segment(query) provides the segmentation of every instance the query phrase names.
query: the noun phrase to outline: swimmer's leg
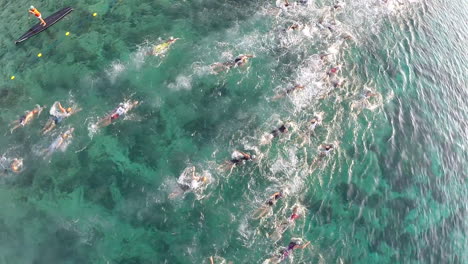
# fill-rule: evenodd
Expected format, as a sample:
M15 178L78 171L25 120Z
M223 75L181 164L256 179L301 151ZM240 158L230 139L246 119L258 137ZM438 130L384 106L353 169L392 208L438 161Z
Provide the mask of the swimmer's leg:
M108 117L106 117L100 120L97 124L98 127L105 127L111 124L111 119L109 115Z
M262 206L262 207L256 210L253 214L252 218L256 220L261 218L265 216L270 210L270 207L268 206Z
M173 199L183 194L184 192L181 188L177 187L175 188L177 189L173 190L173 192L169 194L168 198L171 199Z
M11 135L13 132L13 131L22 126L20 123L17 123L10 131Z
M56 125L54 120L53 119L49 119L48 121L42 130L42 134L44 135L49 132L53 129L54 129Z
M232 171L234 169L235 165L235 164L228 161L224 162L224 164L220 165L219 168L220 169L224 171Z
M290 223L286 221L283 221L270 236L270 239L274 241L275 242L281 239L282 235L289 227Z

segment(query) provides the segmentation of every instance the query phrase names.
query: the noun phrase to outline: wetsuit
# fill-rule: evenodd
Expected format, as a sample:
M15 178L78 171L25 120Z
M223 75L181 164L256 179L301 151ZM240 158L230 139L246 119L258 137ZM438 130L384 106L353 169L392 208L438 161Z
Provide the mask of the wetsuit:
M236 165L237 165L243 162L244 161L246 161L251 159L250 156L246 157L247 156L242 156L244 157L234 159L233 158L230 162Z
M283 249L282 252L281 260L285 260L286 259L290 256L297 245L299 245L298 243L294 242L290 242L287 248Z
M122 115L125 114L126 110L122 104L121 106L119 106L111 116L111 120L114 120L118 118Z
M335 68L331 68L329 72L329 75L336 74L339 70L339 68L337 67L333 67ZM331 31L330 27L332 26L327 26L327 29L328 27Z
M287 132L287 127L286 129L285 125L283 125L277 129L274 130L270 133L274 136L272 137L276 137L279 136L280 133L284 133Z
M294 213L290 216L290 220L293 221L300 217L298 214Z
M63 117L59 116L51 116L52 119L56 125L62 121L63 119Z
M275 194L273 198L269 199L266 203L266 205L271 206L273 206L276 202L278 200L283 197L282 193L279 193Z
M22 115L24 116L21 116L19 120L19 124L23 125L24 127L24 122L26 119L26 115Z
M239 57L235 59L234 62L235 65L240 66L243 62L242 61L242 57Z

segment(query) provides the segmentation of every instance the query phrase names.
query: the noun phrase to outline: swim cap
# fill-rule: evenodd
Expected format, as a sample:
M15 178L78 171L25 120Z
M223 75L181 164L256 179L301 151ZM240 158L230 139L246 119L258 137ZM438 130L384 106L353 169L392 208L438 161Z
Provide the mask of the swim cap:
M31 11L33 9L35 9L34 6L31 5L30 7Z
M202 181L205 182L207 181L207 177L202 177Z
M12 171L15 172L15 173L20 171L23 165L23 163L21 159L16 159L12 162L11 167Z
M72 111L72 108L70 107L65 110L69 113Z

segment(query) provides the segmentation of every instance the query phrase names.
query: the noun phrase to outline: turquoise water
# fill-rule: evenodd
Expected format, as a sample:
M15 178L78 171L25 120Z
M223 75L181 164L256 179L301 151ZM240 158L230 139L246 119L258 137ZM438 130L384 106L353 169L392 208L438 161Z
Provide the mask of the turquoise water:
M468 263L467 184L468 93L467 6L462 0L446 1L345 1L344 7L331 14L332 1L318 1L280 13L273 2L253 1L93 1L76 3L71 1L31 3L23 1L3 3L0 45L0 118L1 122L0 153L7 159L23 158L24 168L18 175L8 171L2 174L0 188L0 263L209 263L209 256L215 256L215 263L262 263L288 244L292 237L312 242L309 247L297 251L284 263ZM42 136L40 132L48 118L48 108L30 124L10 134L8 124L38 104L51 106L55 101L77 106L83 110L63 121L50 135ZM75 11L48 30L20 45L13 42L36 22L27 18L27 9L33 3L46 16L65 6L73 6ZM192 166L208 177L209 185L171 200L167 197L177 188L177 181L183 170ZM140 100L141 104L111 126L96 130L92 125L128 98ZM232 60L239 54L255 54L246 66L218 74L211 73L210 64ZM70 127L75 128L74 137L64 152L57 151L48 159L41 152ZM257 155L254 160L227 172L219 168L235 149ZM252 215L271 195L282 189L286 194L262 220L252 220ZM289 217L295 205L299 206L301 217L275 242L270 236L277 225ZM147 50L172 36L180 38L163 57L145 56ZM267 143L264 136L285 122L290 131ZM326 73L339 63L343 65L336 77L345 83L334 88ZM306 87L277 100L273 97L297 83ZM324 158L319 157L319 146L330 142L337 147ZM308 122L315 116L322 116L322 123L311 133ZM300 24L300 31L284 31L294 23ZM362 96L367 89L377 95L367 100ZM331 53L322 62L319 53Z

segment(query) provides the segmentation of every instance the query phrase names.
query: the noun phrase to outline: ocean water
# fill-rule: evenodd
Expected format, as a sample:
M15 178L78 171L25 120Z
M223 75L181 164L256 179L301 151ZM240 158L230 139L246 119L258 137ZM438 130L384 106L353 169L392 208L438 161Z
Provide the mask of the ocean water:
M109 0L20 2L3 0L0 46L0 154L7 169L12 158L22 158L24 166L21 172L2 171L0 181L0 263L209 263L212 255L215 263L265 263L294 238L310 241L308 248L296 250L284 263L468 263L467 213L468 137L468 5L462 0L342 1L342 8L333 9L333 1L309 1L309 5L280 8L272 1L195 0L191 1L135 1ZM50 107L56 100L83 110L62 121L48 136L40 133L48 118L49 107L29 124L10 133L9 124L38 104ZM33 3L45 16L68 5L76 10L51 28L19 45L13 42L37 21L27 16L27 9ZM108 127L97 129L92 125L127 99L140 100L140 105ZM203 187L169 198L191 166L208 180ZM245 65L215 75L209 65L233 60L239 54L255 55ZM235 149L255 155L255 159L230 170L220 169ZM46 157L43 152L58 136L73 127L74 135L66 147ZM284 196L262 219L254 219L254 214L272 194L283 190ZM271 235L289 216L296 205L301 216L278 238ZM149 56L147 51L173 36L179 38L162 56ZM289 131L272 139L267 134L286 123ZM325 156L320 154L320 144L333 144L335 148ZM311 132L309 120L319 116L322 122ZM296 84L304 85L303 89L281 95ZM326 73L339 64L341 70L331 77ZM293 24L299 24L299 30L286 30ZM363 95L368 91L374 95L368 99Z

